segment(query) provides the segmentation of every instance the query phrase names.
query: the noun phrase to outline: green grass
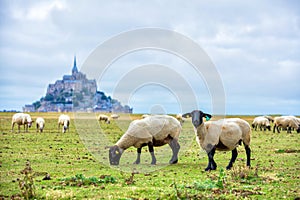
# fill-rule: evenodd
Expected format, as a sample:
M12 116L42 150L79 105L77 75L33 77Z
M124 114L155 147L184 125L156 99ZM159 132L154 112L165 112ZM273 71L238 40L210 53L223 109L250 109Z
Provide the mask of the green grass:
M180 139L181 148L179 156L179 163L175 165L163 165L170 159L171 151L168 146L156 148L158 164L154 167L149 165L150 157L147 148L143 149L141 166L135 166L131 165L135 158L135 149L131 148L125 151L121 159L121 164L128 167L125 172L118 170L107 165L108 149L104 150L101 158L95 156L86 148L77 131L80 127L75 126L73 118L71 122L70 131L64 134L57 130L57 121L58 113L32 113L33 120L38 116L45 116L46 126L44 133L36 133L35 128L31 127L28 133L24 133L22 128L20 133L10 131L12 113L0 113L0 198L20 197L22 192L19 186L19 181L25 178L21 172L29 160L34 173L35 199L200 199L279 199L283 198L290 199L300 198L300 161L299 157L300 149L299 143L300 135L296 133L288 134L284 131L279 134L274 134L270 132L253 131L251 144L252 156L252 169L245 168L245 152L243 147L238 148L239 155L231 171L224 170L231 156L231 152L216 152L215 157L218 167L216 171L207 172L203 171L207 164L206 154L196 144L190 121L184 123L182 135ZM130 121L121 117L118 122L114 121L110 124L100 124L107 141L115 143L123 133L121 126L126 128ZM249 122L253 120L253 116L240 116ZM92 127L82 127L87 133L93 132ZM51 180L42 180L46 174L50 174ZM160 153L165 151L167 155L159 157ZM132 118L139 118L135 114Z

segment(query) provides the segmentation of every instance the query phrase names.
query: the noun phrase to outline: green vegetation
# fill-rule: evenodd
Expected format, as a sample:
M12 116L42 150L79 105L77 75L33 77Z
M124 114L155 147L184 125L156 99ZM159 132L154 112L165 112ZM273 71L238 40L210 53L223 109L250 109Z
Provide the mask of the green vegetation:
M295 132L288 134L284 131L278 135L268 131L253 131L251 147L252 151L251 169L245 168L245 151L243 147L238 148L239 155L231 171L224 170L231 156L231 152L216 152L215 157L218 167L216 171L207 172L203 171L207 164L207 156L197 145L194 137L180 139L182 148L179 154L179 163L175 165L168 165L152 172L143 173L138 171L124 172L100 163L87 149L77 133L73 118L71 122L70 131L64 134L57 127L57 119L60 113L32 113L31 115L34 120L39 116L45 117L46 123L44 133L36 133L34 126L29 129L29 133L24 133L22 127L20 133L10 131L12 113L0 113L0 198L31 199L245 199L293 199L300 198L300 189L299 185L300 175L299 171L300 161L299 156L300 150L299 143L300 135ZM111 143L115 142L123 133L119 126L128 126L129 122L122 117L117 121L112 121L110 125L102 123L101 126ZM142 165L148 166L150 156L146 147L142 153ZM193 132L193 128L190 121L184 123L182 135ZM137 152L133 147L124 152L121 161L125 159L128 154ZM250 122L254 118L250 116L240 116ZM139 115L132 115L131 119L139 118ZM158 166L163 161L158 159ZM134 159L127 161L132 164ZM190 146L184 147L184 143ZM158 147L156 151L164 147ZM169 147L165 147L169 151Z

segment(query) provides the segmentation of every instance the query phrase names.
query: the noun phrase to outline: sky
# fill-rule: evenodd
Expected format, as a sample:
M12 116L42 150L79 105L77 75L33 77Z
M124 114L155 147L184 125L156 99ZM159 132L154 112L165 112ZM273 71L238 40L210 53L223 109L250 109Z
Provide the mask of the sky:
M299 85L300 65L300 3L296 0L239 1L235 0L221 1L181 1L177 0L155 1L118 0L106 1L81 1L77 0L63 1L27 1L1 0L0 8L0 110L22 110L23 105L32 103L46 94L48 84L60 79L63 75L71 73L74 55L76 55L78 68L84 72L94 52L104 47L105 42L131 31L151 28L170 31L183 36L188 41L193 41L202 48L213 67L195 71L195 66L185 57L157 46L151 49L144 48L118 55L106 68L105 73L92 77L92 73L87 73L88 78L96 78L98 85L98 89L113 97L121 100L122 104L129 104L135 113L150 113L154 112L175 113L189 112L189 109L200 109L213 113L218 112L219 103L226 114L235 114L252 115L267 114L300 115L300 89ZM180 49L182 44L170 37L171 48ZM217 73L215 82L210 80L210 73L214 74L214 68ZM120 44L120 50L127 42L123 40ZM216 87L223 91L217 92ZM96 59L95 62L104 62ZM196 54L200 52L188 52Z

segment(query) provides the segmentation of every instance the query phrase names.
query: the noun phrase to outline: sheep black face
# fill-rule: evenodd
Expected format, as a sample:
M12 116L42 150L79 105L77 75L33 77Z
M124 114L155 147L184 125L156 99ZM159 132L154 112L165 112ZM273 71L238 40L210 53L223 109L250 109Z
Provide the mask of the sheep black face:
M205 117L207 121L208 120L212 117L212 115L201 112L203 111L197 110L192 111L191 113L187 113L183 115L182 116L186 118L191 117L192 117L192 122L195 128L199 127L203 122L203 117Z
M123 152L122 149L121 149L117 146L116 145L111 147L110 146L109 153L109 157L110 165L119 165L119 163L121 156Z
M297 133L300 133L300 124L299 124L297 129Z
M63 130L64 134L68 128L69 124L69 121L65 121L64 124L63 128L64 132Z

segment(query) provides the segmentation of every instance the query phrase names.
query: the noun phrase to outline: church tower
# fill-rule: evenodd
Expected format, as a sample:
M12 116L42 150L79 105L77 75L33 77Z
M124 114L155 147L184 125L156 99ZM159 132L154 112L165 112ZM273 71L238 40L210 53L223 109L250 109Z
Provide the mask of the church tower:
M79 73L78 72L77 66L76 63L76 56L74 56L74 62L72 70L72 75Z

